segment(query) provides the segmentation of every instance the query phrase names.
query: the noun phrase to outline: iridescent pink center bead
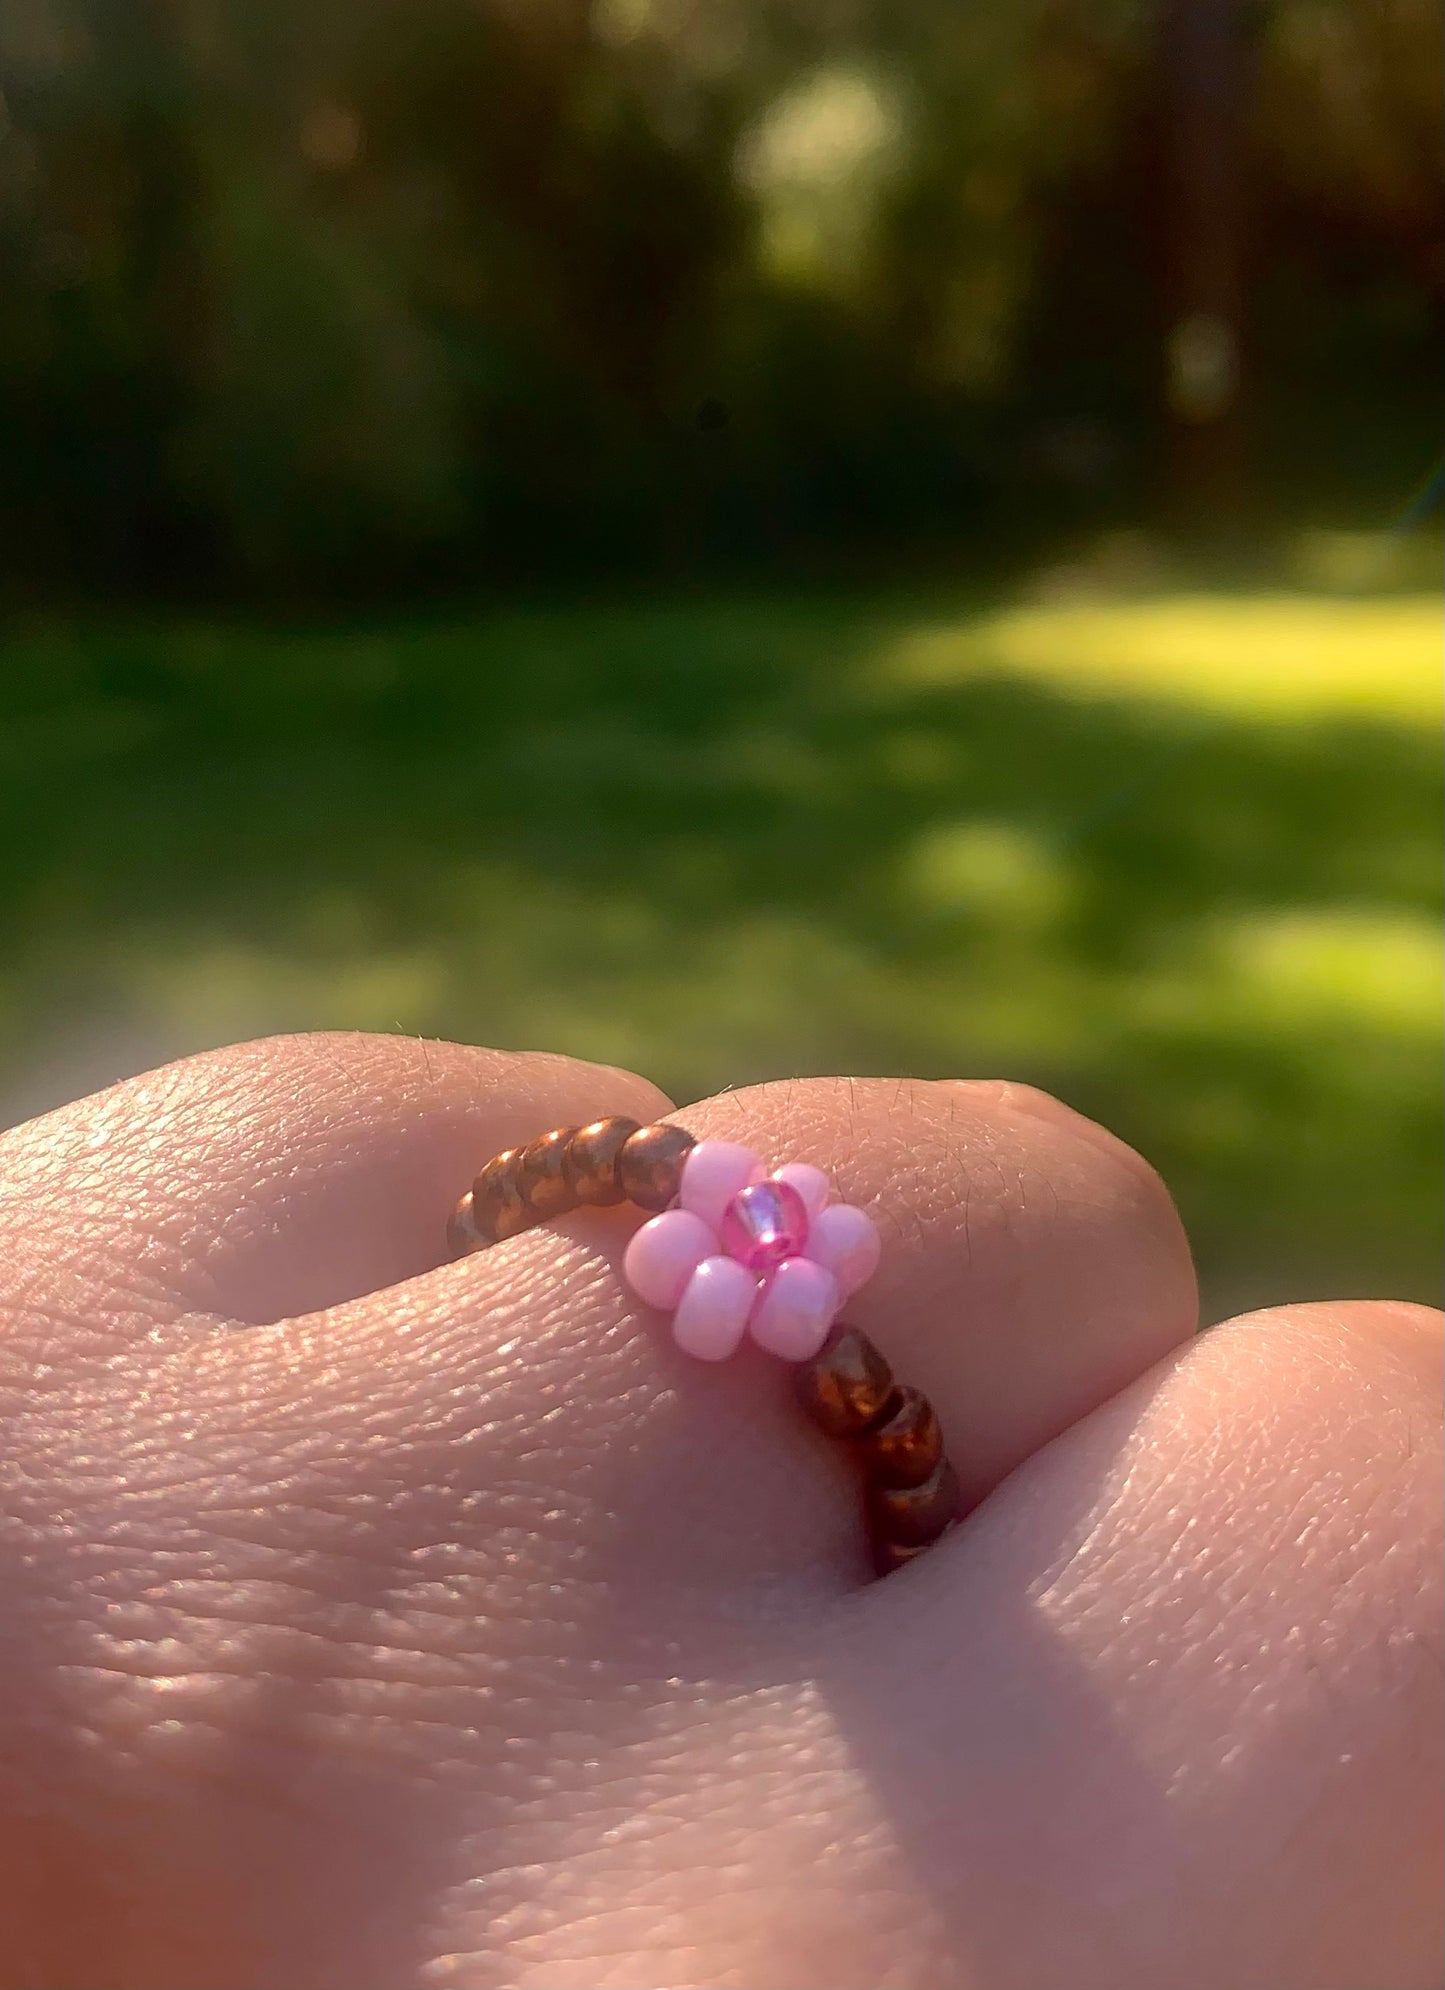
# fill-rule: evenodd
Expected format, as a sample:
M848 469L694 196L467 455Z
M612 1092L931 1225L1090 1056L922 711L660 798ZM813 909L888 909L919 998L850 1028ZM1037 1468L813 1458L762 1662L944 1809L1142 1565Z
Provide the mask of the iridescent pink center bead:
M734 1195L723 1212L719 1234L725 1253L755 1272L764 1273L802 1252L809 1232L807 1208L798 1191L786 1182L770 1178L747 1185Z

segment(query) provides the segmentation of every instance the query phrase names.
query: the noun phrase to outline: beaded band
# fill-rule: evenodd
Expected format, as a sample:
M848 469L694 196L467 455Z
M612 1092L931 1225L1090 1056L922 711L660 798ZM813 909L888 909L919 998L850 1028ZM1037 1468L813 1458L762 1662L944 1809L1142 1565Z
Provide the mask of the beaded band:
M725 1359L746 1335L794 1364L797 1398L818 1428L847 1444L862 1470L865 1509L876 1570L887 1574L932 1545L958 1518L961 1494L936 1413L921 1391L896 1384L885 1358L866 1335L836 1318L841 1305L875 1269L881 1245L866 1212L831 1200L827 1176L807 1163L792 1163L767 1174L755 1153L732 1142L696 1140L682 1128L612 1117L581 1127L561 1127L490 1159L454 1208L447 1239L455 1256L482 1249L579 1208L632 1204L650 1214L626 1248L623 1273L637 1297L673 1315L673 1337L684 1350L704 1360Z

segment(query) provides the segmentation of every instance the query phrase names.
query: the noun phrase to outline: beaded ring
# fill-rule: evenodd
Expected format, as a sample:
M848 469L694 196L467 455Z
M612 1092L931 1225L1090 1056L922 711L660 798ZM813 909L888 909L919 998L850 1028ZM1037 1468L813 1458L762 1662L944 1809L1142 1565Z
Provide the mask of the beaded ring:
M643 1303L670 1314L677 1346L700 1360L725 1360L749 1334L761 1347L795 1364L796 1394L815 1425L849 1444L862 1469L867 1520L876 1570L887 1574L932 1545L958 1517L961 1494L935 1411L921 1391L896 1384L886 1359L866 1335L838 1320L841 1305L874 1273L882 1250L877 1229L863 1209L831 1200L827 1176L811 1164L795 1161L768 1173L756 1153L734 1142L696 1139L680 1127L611 1117L580 1127L560 1127L488 1161L456 1206L447 1227L454 1256L482 1249L577 1208L633 1204L649 1214L626 1248L622 1268L629 1287Z

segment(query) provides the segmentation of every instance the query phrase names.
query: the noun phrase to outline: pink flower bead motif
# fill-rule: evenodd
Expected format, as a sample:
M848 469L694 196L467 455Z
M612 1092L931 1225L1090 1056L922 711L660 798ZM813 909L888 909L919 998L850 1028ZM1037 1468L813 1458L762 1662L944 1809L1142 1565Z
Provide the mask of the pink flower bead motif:
M789 1163L769 1175L751 1149L729 1141L700 1141L684 1163L678 1204L640 1226L624 1255L624 1275L635 1294L647 1304L673 1313L673 1331L678 1347L700 1359L718 1361L733 1353L748 1332L757 1344L787 1360L804 1361L820 1350L841 1304L876 1269L881 1245L871 1217L851 1205L830 1203L827 1175L807 1162Z

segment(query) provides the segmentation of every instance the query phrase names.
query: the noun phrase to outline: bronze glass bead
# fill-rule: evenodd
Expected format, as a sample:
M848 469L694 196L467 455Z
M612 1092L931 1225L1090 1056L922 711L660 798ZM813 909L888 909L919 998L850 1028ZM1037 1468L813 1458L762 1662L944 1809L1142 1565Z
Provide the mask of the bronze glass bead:
M880 1538L872 1541L872 1553L875 1572L880 1576L889 1574L926 1552L927 1544L908 1546Z
M894 1393L892 1373L884 1357L868 1337L853 1327L835 1326L819 1355L796 1369L795 1384L799 1399L814 1421L832 1436L857 1437L878 1419Z
M495 1242L514 1235L527 1226L529 1215L521 1193L518 1178L521 1149L507 1149L489 1161L477 1177L472 1190L472 1221L482 1243Z
M618 1164L623 1146L640 1128L639 1123L631 1118L616 1116L596 1121L580 1128L571 1137L563 1162L567 1179L579 1204L591 1206L612 1206L625 1200Z
M454 1257L459 1257L481 1248L484 1241L477 1231L473 1218L473 1196L469 1191L460 1198L449 1219L446 1232L448 1247Z
M921 1485L930 1476L943 1458L943 1441L940 1423L928 1399L918 1390L904 1385L897 1390L881 1421L874 1425L859 1441L859 1448L872 1478L880 1484L903 1488Z
M957 1517L962 1493L952 1465L944 1459L923 1483L910 1487L893 1487L873 1482L868 1487L868 1507L874 1537L906 1547L924 1547L936 1539Z
M650 1212L663 1211L674 1201L679 1193L683 1163L695 1142L695 1137L675 1125L655 1124L641 1128L626 1141L621 1150L618 1173L625 1199Z
M517 1175L520 1193L532 1217L541 1220L565 1213L576 1207L577 1198L565 1171L566 1151L577 1128L565 1127L553 1130L535 1139L522 1150Z

